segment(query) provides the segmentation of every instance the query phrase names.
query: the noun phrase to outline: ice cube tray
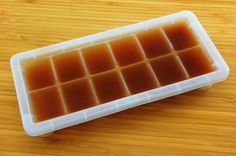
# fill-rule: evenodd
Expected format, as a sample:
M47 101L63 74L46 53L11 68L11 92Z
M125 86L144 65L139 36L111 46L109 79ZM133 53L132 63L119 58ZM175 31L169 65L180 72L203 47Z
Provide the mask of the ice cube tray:
M117 112L140 105L175 95L206 86L226 79L229 73L229 69L225 62L194 14L189 11L184 11L135 24L84 37L45 47L17 54L11 58L11 65L22 119L24 128L27 133L32 136L42 135L60 129L94 119Z

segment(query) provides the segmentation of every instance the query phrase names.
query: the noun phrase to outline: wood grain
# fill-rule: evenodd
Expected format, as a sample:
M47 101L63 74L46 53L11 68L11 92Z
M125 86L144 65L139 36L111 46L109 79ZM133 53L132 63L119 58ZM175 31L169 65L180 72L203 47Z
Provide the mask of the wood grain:
M0 155L87 155L166 155L236 155L236 50L236 0L194 0L190 1L180 0L161 1L149 0L93 0L89 1L85 0L76 1L70 0L0 0L0 7ZM176 12L182 10L191 10L196 13L205 28L227 62L231 70L229 78L225 81L214 85L211 89L194 91L142 106L105 117L86 123L61 130L46 138L35 138L27 136L23 130L9 64L10 57L19 52L52 44L113 28Z

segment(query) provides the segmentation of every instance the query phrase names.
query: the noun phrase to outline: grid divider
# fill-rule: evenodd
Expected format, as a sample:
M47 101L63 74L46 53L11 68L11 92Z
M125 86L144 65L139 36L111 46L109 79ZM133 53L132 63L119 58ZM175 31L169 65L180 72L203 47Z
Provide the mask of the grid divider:
M164 30L162 29L164 28L159 28L159 29L167 42L170 47L173 53L175 50L172 44L171 43L171 42L168 37Z
M51 88L57 87L59 85L55 84L53 85L52 85L45 87L32 90L28 91L28 94L36 93L42 91L47 90Z
M118 64L113 53L113 51L109 42L105 42L108 49L112 57L113 62L114 62L116 70L118 73L124 85L126 90L127 96L131 95L131 94L127 85L121 71L121 68Z
M85 78L87 78L89 82L90 86L91 90L92 88L93 96L94 96L97 103L98 104L102 103L100 102L97 94L93 83L91 77L91 76L88 71L88 69L85 63L84 59L82 55L82 51L80 50L78 50L78 58L82 61L82 65L85 72Z
M187 48L180 50L174 52L178 54L179 54L179 53L190 50L200 47L202 46L199 44L188 48Z
M151 72L153 77L154 77L155 81L157 86L155 87L160 87L161 86L159 81L152 68L150 64L150 59L148 59L140 42L135 33L133 36L136 42L137 43L140 50L143 56L144 60Z
M59 93L60 99L62 103L65 113L66 114L68 114L69 113L66 103L64 96L61 89L61 85L58 79L58 78L55 67L53 61L52 57L49 57L49 61L52 68L52 71L55 79L56 85L58 88L57 89Z
M190 77L188 73L180 59L179 57L175 52L174 56L175 56L177 61L181 68L186 78L187 79L191 78Z

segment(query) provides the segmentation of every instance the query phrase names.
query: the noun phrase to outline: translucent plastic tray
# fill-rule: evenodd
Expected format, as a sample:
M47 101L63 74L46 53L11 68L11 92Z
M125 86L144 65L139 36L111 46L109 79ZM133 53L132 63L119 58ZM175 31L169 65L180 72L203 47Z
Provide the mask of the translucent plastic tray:
M189 11L183 11L177 13L115 29L76 39L53 45L17 54L11 58L11 66L15 85L23 124L24 128L28 135L32 136L36 136L45 134L67 127L81 123L124 110L147 103L182 93L199 88L211 85L217 82L225 80L229 73L229 69L227 65L194 14ZM85 64L84 60L89 62L83 54L82 63L87 65L84 79L88 80L89 84L95 97L84 97L88 99L94 98L94 106L75 111L69 111L69 107L65 108L65 114L49 119L35 122L31 106L32 94L36 94L37 98L43 95L51 92L50 85L45 87L44 94L40 94L41 88L38 89L37 86L27 86L22 67L22 62L29 60L34 60L38 58L49 58L50 62L54 56L73 51L78 51L79 55L82 51L86 51L86 47L92 46L96 47L97 43L103 43L107 47L106 51L112 51L112 60L115 65L114 69L108 70L105 78L99 75L95 78L91 75L97 72L96 66L90 68L89 63ZM173 60L177 65L170 65L170 69L168 69L168 60L161 59L153 60L151 54L145 53L145 45L142 44L142 39L136 35L140 32L150 30L157 27L160 28L160 32L164 35L170 50L171 48L176 56ZM186 68L183 56L181 56L182 51L193 51L198 48L202 48L204 53L211 62L215 70L211 72L197 76L192 76L192 73ZM166 31L161 27L177 23L180 21L186 21L188 25L199 44L184 48L184 44L179 47L174 44ZM137 41L137 47L131 47L131 49L138 48L140 53L143 53L144 58L142 61L138 56L125 60L119 60L119 56L115 54L117 43L113 42L117 39L127 37L127 42ZM124 96L118 97L110 102L105 93L99 94L99 85L96 86L97 81L100 79L99 76L103 79L113 81L118 84L120 83L123 85L117 85L117 91L122 86ZM169 83L156 74L155 70L161 71L164 69L155 69L155 62L164 66L169 70L176 67L180 68L184 79L175 83ZM60 72L60 64L58 68L54 58L53 72L58 82L51 86L56 90L59 88L59 93L60 99L64 99L62 103L66 103L61 91L61 86L84 80L79 78L72 80L65 80L68 78L58 75L58 69ZM148 81L144 82L151 87L148 89L141 91L131 85L136 80L129 75L137 69L140 70L138 75L146 75L141 73L143 72L152 76L142 78ZM135 62L129 67L129 63L133 61ZM115 79L112 78L115 73ZM175 76L181 79L181 76ZM128 39L131 35L132 39ZM81 101L86 100L81 98ZM31 94L31 101L29 96ZM139 69L144 69L143 71Z

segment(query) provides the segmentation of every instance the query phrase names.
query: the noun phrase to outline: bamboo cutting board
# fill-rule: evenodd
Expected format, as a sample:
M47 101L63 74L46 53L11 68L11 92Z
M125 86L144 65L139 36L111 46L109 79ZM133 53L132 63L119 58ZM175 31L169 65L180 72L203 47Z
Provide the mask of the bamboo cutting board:
M0 155L31 155L115 155L119 156L124 155L202 155L236 155L236 43L236 0L193 0L189 1L179 0L161 1L149 0L93 0L89 1L83 0L78 1L68 0L1 0L0 5ZM198 17L230 67L231 73L228 79L206 90L197 90L156 102L141 106L86 123L61 130L46 138L35 138L27 136L23 130L9 64L10 57L18 52L41 47L117 27L146 20L175 12L182 10L192 10Z

